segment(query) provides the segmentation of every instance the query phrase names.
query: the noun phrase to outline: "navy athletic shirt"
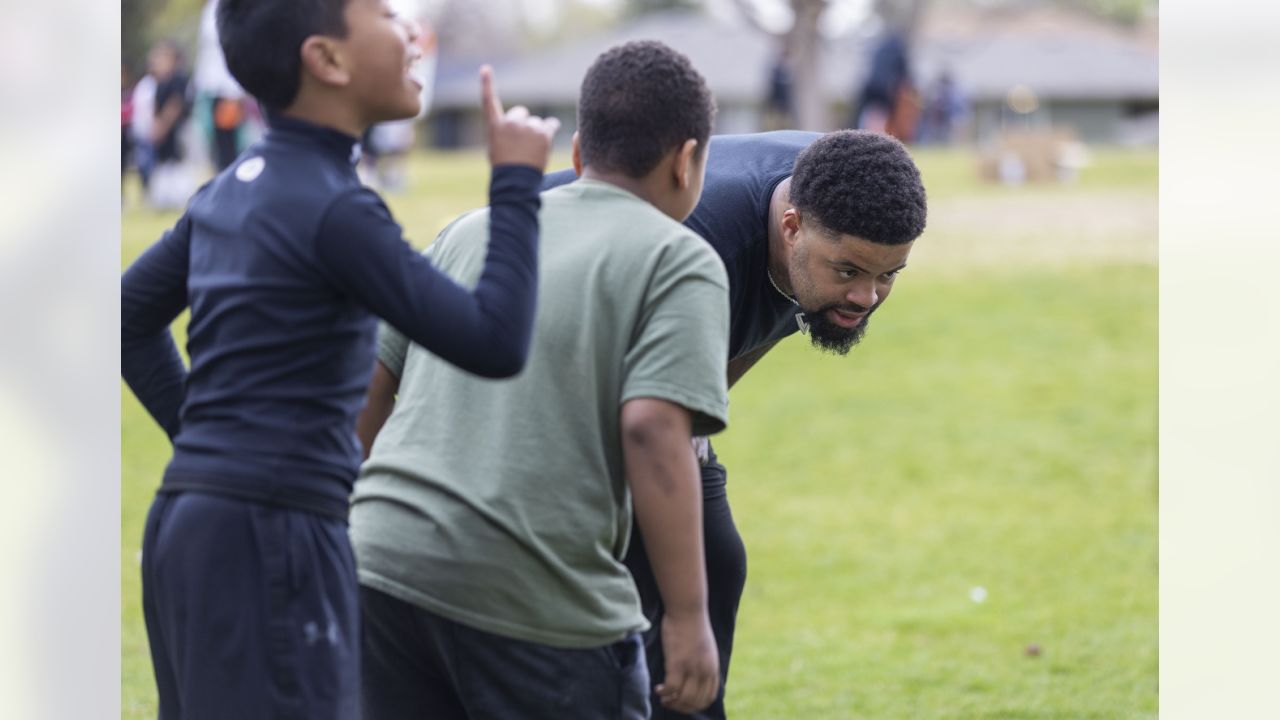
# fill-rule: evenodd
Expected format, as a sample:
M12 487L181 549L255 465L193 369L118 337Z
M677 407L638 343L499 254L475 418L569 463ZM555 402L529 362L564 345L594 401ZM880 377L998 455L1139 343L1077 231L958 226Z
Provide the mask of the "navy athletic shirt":
M292 118L272 116L267 136L197 193L176 225L132 264L121 278L122 374L130 388L174 442L174 453L160 491L202 490L315 511L346 519L349 495L362 455L353 429L373 369L377 315L385 319L417 343L463 369L488 377L511 376L524 366L530 342L535 304L540 170L526 166L498 166L491 175L490 253L474 294L450 281L407 243L380 197L360 183L354 167L360 152L354 137ZM189 371L183 366L168 326L188 305L191 311L188 333Z
M821 136L818 132L777 131L767 133L715 136L710 139L704 187L700 201L684 224L710 242L725 264L729 280L731 331L729 357L733 359L796 332L798 307L784 298L770 285L766 272L768 256L768 213L770 201L777 185L792 174L796 155ZM546 175L543 182L543 190L576 180L574 171L569 169Z

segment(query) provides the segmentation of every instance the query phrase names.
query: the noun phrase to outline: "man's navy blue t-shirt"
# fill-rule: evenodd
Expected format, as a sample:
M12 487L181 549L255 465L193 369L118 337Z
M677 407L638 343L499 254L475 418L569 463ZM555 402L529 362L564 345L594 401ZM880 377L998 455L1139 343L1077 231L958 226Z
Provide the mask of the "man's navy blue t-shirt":
M376 317L381 316L420 345L464 369L493 378L518 373L527 358L535 306L539 169L526 166L497 166L491 177L490 253L474 294L455 284L406 243L381 198L360 183L354 165L360 153L354 137L290 118L273 116L268 135L197 193L176 225L122 275L122 375L139 400L172 438L175 453L165 472L161 491L198 489L346 517L348 498L362 454L353 428L374 366ZM187 306L189 370L182 364L168 326Z
M796 318L799 309L771 287L767 274L768 250L768 212L773 193L779 183L791 176L797 155L821 136L818 132L777 131L757 134L715 136L710 139L703 192L700 201L684 224L709 242L724 261L729 279L731 324L729 357L733 359L792 334L799 329ZM576 180L575 172L570 169L546 175L543 190Z

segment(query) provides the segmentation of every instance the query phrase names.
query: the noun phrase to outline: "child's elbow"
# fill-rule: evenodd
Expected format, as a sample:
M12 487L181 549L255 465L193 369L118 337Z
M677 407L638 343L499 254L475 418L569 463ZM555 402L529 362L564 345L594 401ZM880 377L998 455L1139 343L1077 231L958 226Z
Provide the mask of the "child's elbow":
M487 355L479 366L472 369L476 374L489 379L505 379L513 377L521 373L527 364L529 353L528 343L520 347L497 348Z

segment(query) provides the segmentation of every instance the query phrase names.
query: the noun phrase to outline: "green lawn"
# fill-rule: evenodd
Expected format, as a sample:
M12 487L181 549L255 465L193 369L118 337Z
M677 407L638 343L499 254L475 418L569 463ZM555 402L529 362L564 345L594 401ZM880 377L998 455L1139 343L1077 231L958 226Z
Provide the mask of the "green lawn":
M1154 152L1098 151L1076 185L1015 188L976 185L971 156L955 150L918 153L931 199L930 227L863 344L845 359L821 355L795 336L766 357L731 393L731 428L716 444L730 472L729 493L749 554L749 578L741 609L727 703L734 718L983 718L998 719L1153 718L1157 716L1157 383L1156 156ZM147 507L170 450L165 439L125 388L122 397L122 718L153 718L155 701L141 613L137 556ZM483 202L487 170L480 155L421 154L414 159L412 188L388 203L420 246L459 212ZM122 261L127 264L175 218L139 210L131 199L124 214ZM970 599L974 587L987 589L985 603Z

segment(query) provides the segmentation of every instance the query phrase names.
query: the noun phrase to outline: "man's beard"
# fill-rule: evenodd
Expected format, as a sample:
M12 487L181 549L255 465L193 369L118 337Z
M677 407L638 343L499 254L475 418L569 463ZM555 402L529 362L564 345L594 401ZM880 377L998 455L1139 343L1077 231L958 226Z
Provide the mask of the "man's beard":
M872 307L854 328L845 328L829 320L827 316L828 311L841 307L833 304L811 312L805 310L804 319L809 326L808 331L812 345L822 351L841 356L847 355L854 346L860 342L866 331L868 322L878 305Z

